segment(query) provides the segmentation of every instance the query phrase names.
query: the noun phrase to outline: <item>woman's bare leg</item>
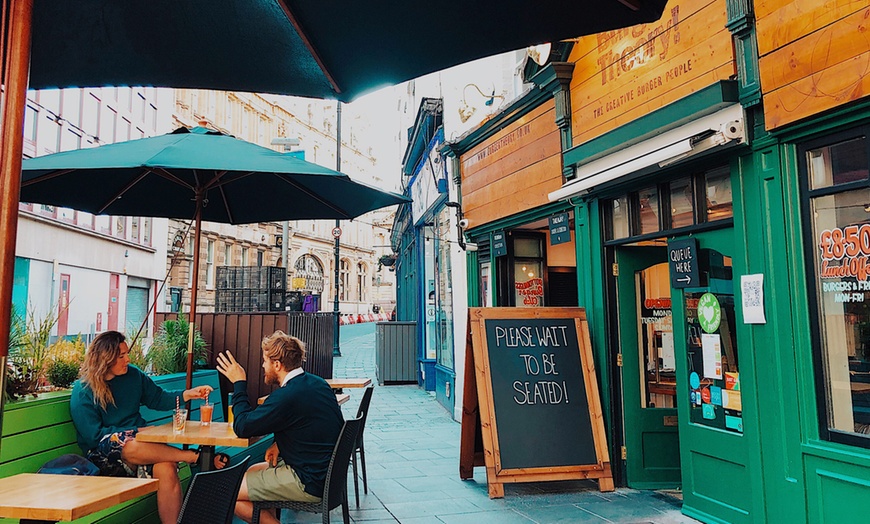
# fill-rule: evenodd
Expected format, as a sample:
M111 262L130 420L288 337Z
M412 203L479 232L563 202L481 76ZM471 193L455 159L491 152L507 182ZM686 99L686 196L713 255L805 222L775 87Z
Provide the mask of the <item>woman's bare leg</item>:
M194 450L184 450L163 444L142 442L132 439L125 443L121 456L124 461L133 466L153 464L153 477L159 479L157 494L158 513L162 524L176 524L182 504L182 490L176 466L178 462L195 462L198 456Z
M159 518L162 524L176 524L181 510L182 502L182 493L181 484L177 473L176 462L161 462L153 465L153 477L159 480L157 495L157 502Z
M250 500L247 486L246 477L243 477L242 483L240 489L235 508L235 515L249 523L252 521L253 511L253 504ZM260 512L260 522L264 524L280 524L274 515L273 510L266 510ZM256 471L268 468L268 465L265 461L254 465L249 468L248 472Z
M192 463L196 462L198 455L196 451L179 449L165 444L144 442L133 439L126 442L123 448L121 457L127 463L133 465L148 465L163 462L185 462Z

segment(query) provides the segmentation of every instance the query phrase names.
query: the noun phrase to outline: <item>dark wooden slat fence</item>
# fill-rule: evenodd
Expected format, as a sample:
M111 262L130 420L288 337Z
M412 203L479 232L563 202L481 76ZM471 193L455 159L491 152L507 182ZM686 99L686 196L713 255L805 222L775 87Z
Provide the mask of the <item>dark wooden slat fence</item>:
M201 332L209 350L208 367L215 368L217 353L229 350L247 372L248 394L253 399L271 393L273 386L265 384L262 368L261 342L264 337L280 330L297 337L307 345L307 360L302 367L305 371L326 378L332 378L333 368L333 313L280 312L276 313L196 313L196 328ZM165 320L178 318L176 313L158 313L154 314L157 329ZM222 375L220 381L222 399L226 405L227 394L233 390L230 384Z

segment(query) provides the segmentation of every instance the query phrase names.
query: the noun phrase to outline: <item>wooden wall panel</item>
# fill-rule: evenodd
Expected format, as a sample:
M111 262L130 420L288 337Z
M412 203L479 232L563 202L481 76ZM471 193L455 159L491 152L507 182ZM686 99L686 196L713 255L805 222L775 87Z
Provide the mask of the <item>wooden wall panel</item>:
M560 187L562 182L560 133L555 124L554 102L549 100L460 157L462 180L463 209L472 226L476 227L510 215L549 203L548 193Z
M464 215L469 219L472 227L477 227L495 220L549 203L548 194L562 185L561 168L561 155L556 155L516 173L511 177L500 180L469 195L463 194Z
M862 10L868 6L865 1L843 0L831 0L823 2L816 0L764 0L755 2L755 10L757 22L758 55L764 56L771 52L829 25L851 14ZM852 33L853 38L857 35Z
M759 69L764 103L766 129L771 130L865 97L870 91L870 39L867 35L867 22L870 17L870 5L866 2L849 2L840 0L824 3L807 0L772 0L763 4L758 12Z
M725 2L714 0L670 0L663 17L658 22L581 38L575 46L569 59L576 64L571 87L574 144L579 145L714 83L735 76L736 70L731 33L725 28L726 18Z
M463 180L472 177L476 172L499 162L506 156L526 146L530 142L552 131L556 131L554 101L548 100L504 129L499 131L485 141L463 154L460 159Z

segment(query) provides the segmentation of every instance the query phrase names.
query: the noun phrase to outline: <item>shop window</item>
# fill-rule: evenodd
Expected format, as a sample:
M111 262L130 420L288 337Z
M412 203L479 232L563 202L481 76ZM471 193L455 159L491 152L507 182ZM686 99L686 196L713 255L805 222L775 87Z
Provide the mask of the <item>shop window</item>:
M634 192L603 201L602 205L606 240L612 241L686 228L733 218L733 202L729 167L724 166L644 188Z
M513 270L514 292L514 304L519 307L539 307L545 305L544 282L543 238L539 235L529 236L514 233L513 238Z
M692 182L690 178L681 178L670 183L670 206L671 210L670 217L672 230L673 229L694 225L694 198Z
M627 195L623 195L610 201L609 208L610 217L608 221L608 239L618 239L630 236L629 208Z
M705 174L705 193L706 221L709 222L733 217L733 198L730 177L730 170L726 167L722 167L711 171Z
M687 326L688 381L690 386L690 419L692 423L737 433L743 433L742 393L739 369L732 259L714 250L703 249L699 263L707 285L705 291L685 292L685 315Z
M638 201L639 233L640 235L658 232L660 230L659 211L659 197L658 188L654 186L639 190L637 195Z
M817 328L813 330L819 398L821 430L823 438L870 448L870 266L870 183L868 179L868 145L862 129L852 132L802 145L799 149L800 169L806 197L810 228L806 240L806 255L812 262L808 265L809 291L815 306L812 310Z

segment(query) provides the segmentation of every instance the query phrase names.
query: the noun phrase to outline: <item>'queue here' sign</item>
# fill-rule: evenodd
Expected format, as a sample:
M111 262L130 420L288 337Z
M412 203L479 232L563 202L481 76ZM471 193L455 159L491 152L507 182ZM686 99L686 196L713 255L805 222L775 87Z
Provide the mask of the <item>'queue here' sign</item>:
M697 239L693 238L675 240L668 243L668 254L671 282L672 288L679 288L698 287L700 282L699 278L697 249Z

